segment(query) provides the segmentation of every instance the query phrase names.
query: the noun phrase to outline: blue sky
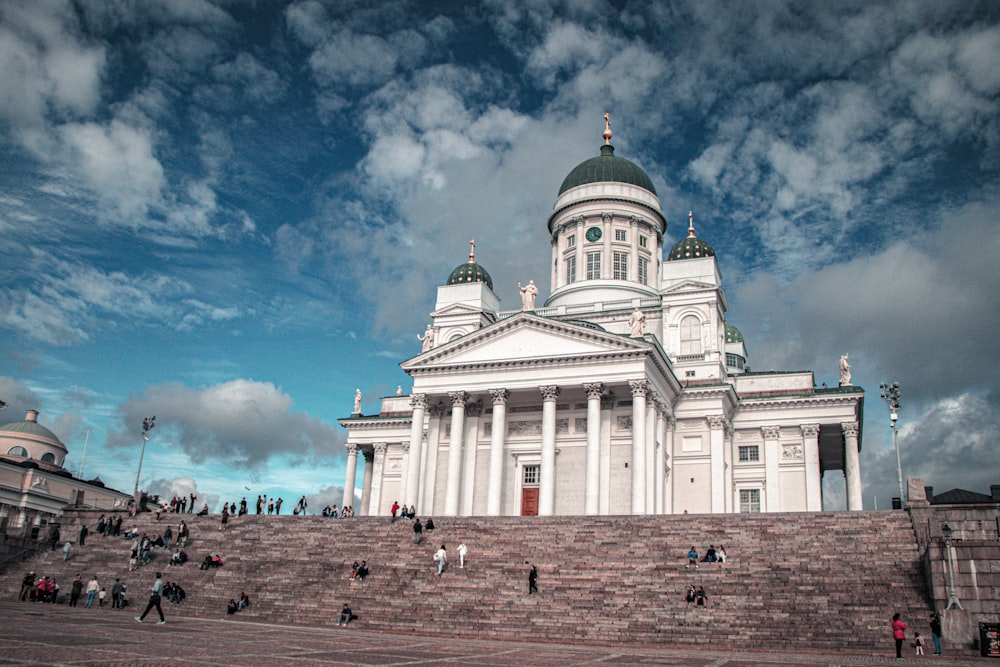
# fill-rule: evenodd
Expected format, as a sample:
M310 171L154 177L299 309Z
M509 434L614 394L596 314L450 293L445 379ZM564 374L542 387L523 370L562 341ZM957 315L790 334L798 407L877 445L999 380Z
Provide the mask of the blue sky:
M897 492L896 462L878 382L902 383L901 442L903 470L942 491L957 487L983 492L1000 479L994 448L1000 439L998 326L1000 171L1000 6L993 2L517 2L142 2L9 0L0 9L0 282L0 399L10 404L0 421L19 421L30 407L71 448L67 468L77 472L86 440L84 473L130 493L135 480L143 416L157 415L142 470L142 486L165 494L195 491L213 502L259 493L340 503L346 433L335 422L351 411L354 387L362 388L365 413L409 380L397 363L417 353L437 287L466 257L471 236L506 308L517 306L517 281L548 285L547 217L565 173L599 151L603 113L611 113L616 154L642 165L656 185L669 221L668 243L684 237L690 209L699 234L717 250L730 305L729 321L743 330L754 370L815 369L818 382L836 383L839 354L849 351L856 383L867 390L862 458L865 505L885 507Z

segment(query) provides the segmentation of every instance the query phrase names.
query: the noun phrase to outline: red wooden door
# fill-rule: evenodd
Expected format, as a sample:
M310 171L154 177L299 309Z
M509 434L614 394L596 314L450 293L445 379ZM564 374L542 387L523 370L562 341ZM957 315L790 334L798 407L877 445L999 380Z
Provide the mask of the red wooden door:
M524 487L522 490L522 507L521 516L538 516L538 507L539 491L538 487Z

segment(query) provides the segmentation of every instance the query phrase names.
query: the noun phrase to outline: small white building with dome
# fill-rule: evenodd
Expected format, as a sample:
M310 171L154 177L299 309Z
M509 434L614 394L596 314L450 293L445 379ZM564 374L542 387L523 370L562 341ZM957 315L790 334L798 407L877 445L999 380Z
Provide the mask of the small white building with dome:
M19 531L25 533L36 527L44 535L44 527L58 520L68 505L107 510L126 509L132 499L130 495L105 487L99 478L87 481L77 478L64 467L68 450L56 434L38 422L38 411L28 410L23 421L16 421L0 425L0 532Z
M503 311L488 271L475 261L475 248L438 291L422 353L400 364L413 380L411 395L383 397L378 415L355 413L338 421L348 432L344 505L353 505L361 463L361 514L386 514L395 500L425 515L587 515L822 511L824 474L843 478L848 510L862 510L859 456L864 390L856 386L817 387L812 370L753 372L742 333L726 320L728 304L714 249L696 234L691 212L686 235L667 249L667 218L650 177L636 164L615 155L608 123L599 155L573 168L563 181L547 224L551 244L550 293L542 307L523 297L520 309Z

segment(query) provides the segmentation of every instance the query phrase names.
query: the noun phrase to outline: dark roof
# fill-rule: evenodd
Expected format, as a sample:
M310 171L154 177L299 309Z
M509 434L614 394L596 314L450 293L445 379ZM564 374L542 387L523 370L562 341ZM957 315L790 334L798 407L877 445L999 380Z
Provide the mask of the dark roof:
M636 164L626 159L614 156L614 149L610 144L606 144L601 147L601 152L599 156L588 159L576 166L565 178L559 190L559 195L574 187L587 184L601 182L617 182L635 185L656 195L656 190L649 176Z
M934 505L953 504L972 504L991 503L995 502L992 496L962 489L957 488L932 496L929 500L930 504Z

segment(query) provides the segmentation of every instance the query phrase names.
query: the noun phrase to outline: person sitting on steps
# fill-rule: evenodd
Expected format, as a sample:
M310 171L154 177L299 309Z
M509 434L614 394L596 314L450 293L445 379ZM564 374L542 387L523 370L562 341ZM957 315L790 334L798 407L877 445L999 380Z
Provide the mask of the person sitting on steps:
M698 553L695 546L691 546L691 547L687 554L688 564L684 567L687 569L694 567L694 569L698 569Z
M337 625L340 626L342 625L346 627L353 618L355 618L350 607L349 607L348 603L344 603Z

